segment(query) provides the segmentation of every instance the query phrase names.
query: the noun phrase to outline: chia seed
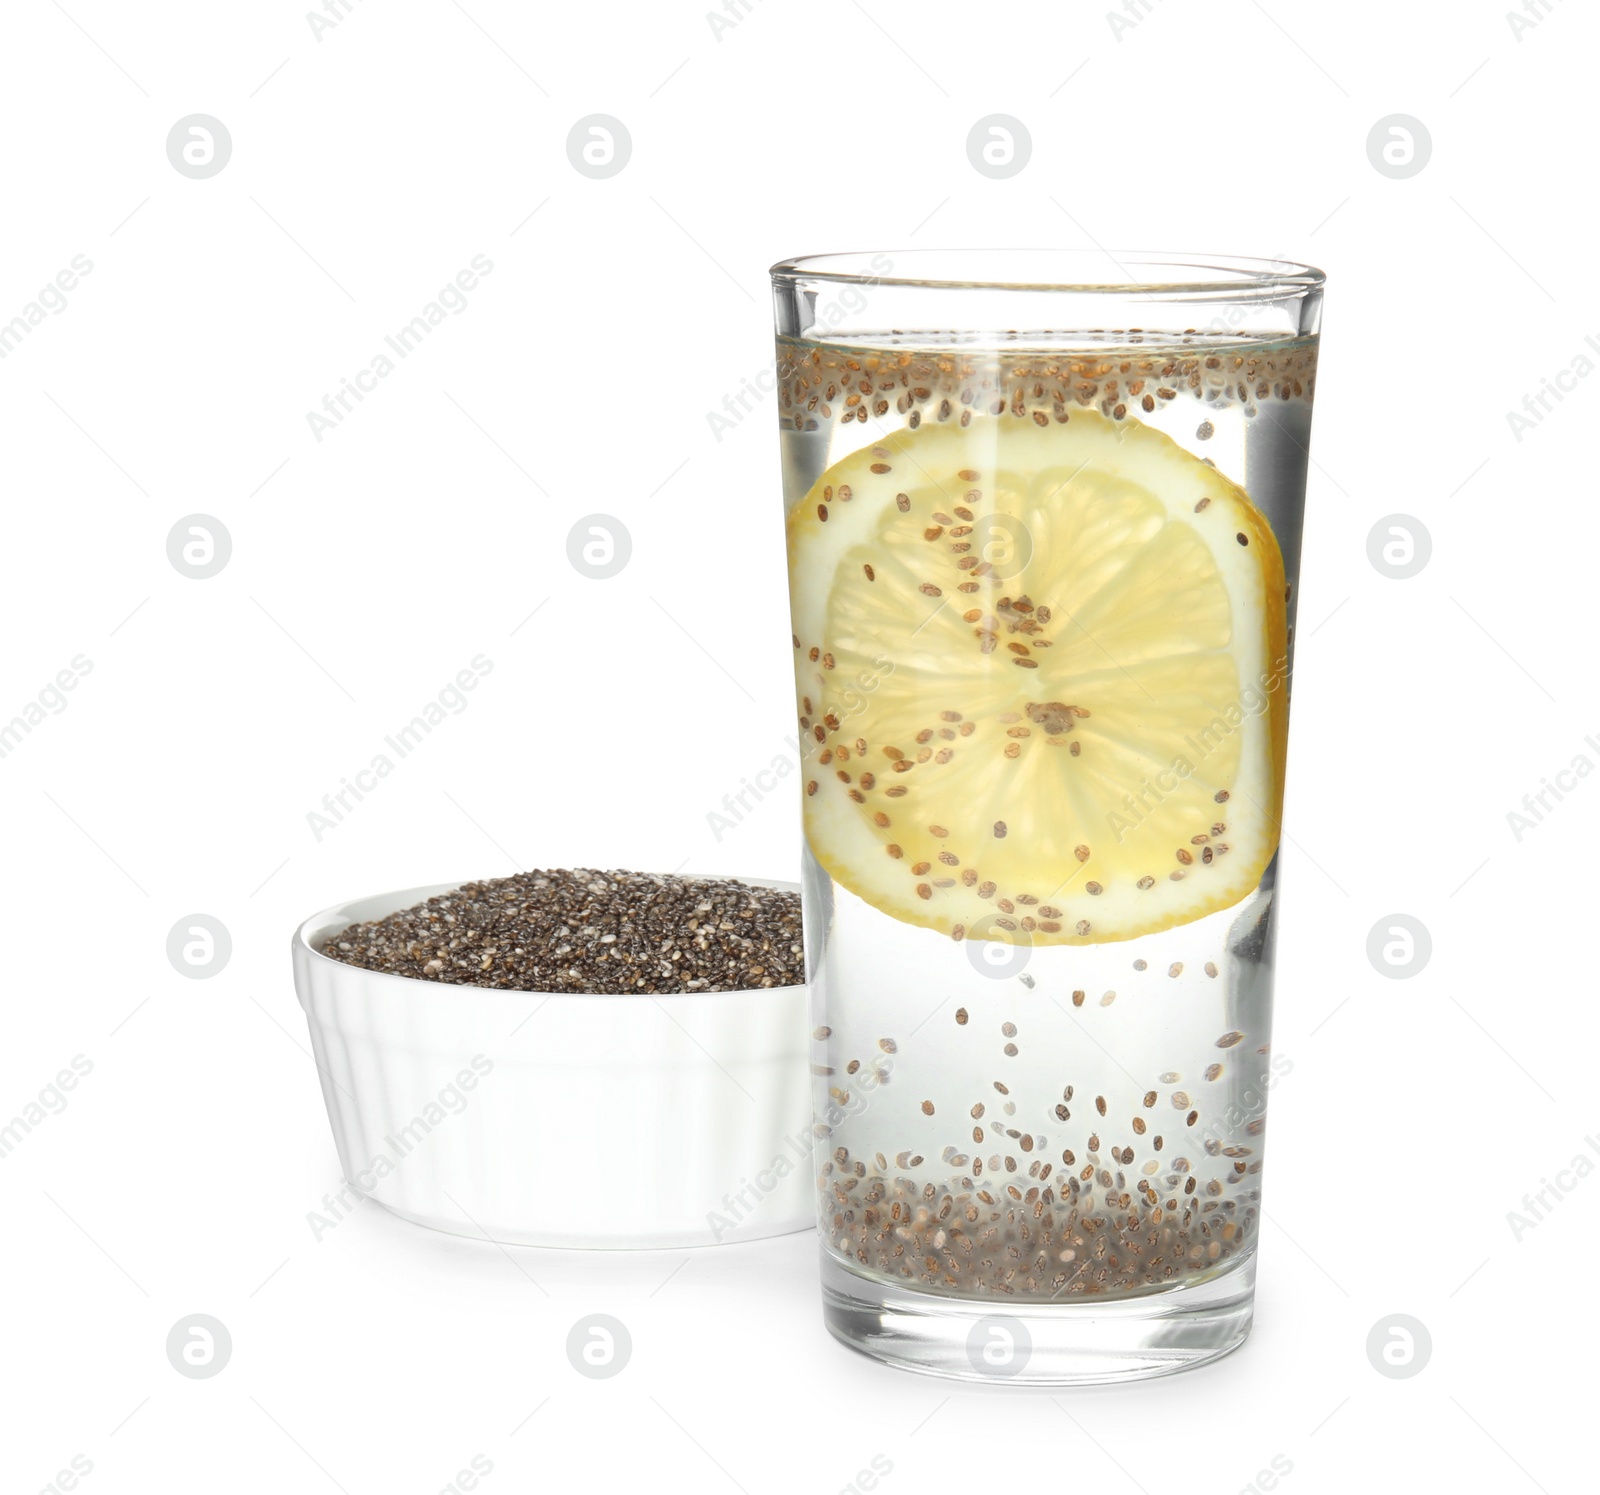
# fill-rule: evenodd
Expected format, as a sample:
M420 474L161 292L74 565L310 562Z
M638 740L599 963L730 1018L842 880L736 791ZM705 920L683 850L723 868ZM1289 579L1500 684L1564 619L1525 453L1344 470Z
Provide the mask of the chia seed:
M581 994L662 994L762 989L803 984L804 972L800 895L752 886L736 880L582 869L521 872L505 878L473 882L376 921L354 924L329 938L322 953L345 964L416 979L507 990Z

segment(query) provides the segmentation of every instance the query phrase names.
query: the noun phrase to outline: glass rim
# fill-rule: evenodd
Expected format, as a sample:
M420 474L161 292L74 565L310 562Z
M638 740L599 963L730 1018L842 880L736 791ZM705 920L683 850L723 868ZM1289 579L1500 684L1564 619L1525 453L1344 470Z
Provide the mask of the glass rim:
M1221 294L1254 299L1266 294L1301 293L1321 288L1326 280L1322 269L1292 260L1246 256L1087 249L939 249L923 248L899 251L830 252L783 259L768 270L774 284L787 285L806 280L941 289L1082 293L1139 297L1174 297ZM1120 276L1095 278L988 273L991 266L1001 270L1007 260L1026 265L1060 260L1065 266L1090 260L1112 263ZM915 274L918 261L974 262L974 273ZM887 258L889 269L879 266Z

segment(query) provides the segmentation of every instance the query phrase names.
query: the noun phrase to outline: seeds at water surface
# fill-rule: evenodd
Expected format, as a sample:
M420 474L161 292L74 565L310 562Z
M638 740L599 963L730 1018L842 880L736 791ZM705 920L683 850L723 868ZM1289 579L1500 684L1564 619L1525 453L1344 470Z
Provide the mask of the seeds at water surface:
M614 994L732 991L798 985L805 981L800 902L797 893L754 887L735 880L585 869L556 869L476 882L372 922L353 924L326 941L325 955L365 969L443 983L535 992ZM826 1027L815 1030L819 1041L829 1035Z

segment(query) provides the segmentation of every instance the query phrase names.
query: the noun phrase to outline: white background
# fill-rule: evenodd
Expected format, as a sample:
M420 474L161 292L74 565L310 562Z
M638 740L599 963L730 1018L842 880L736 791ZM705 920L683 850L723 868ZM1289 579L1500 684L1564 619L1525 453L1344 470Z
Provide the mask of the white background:
M1591 884L1600 784L1587 778L1518 840L1506 817L1600 733L1593 669L1596 378L1517 436L1506 415L1600 336L1592 237L1593 12L1566 0L1518 35L1500 5L1142 4L1120 33L1099 7L755 1L718 35L699 3L540 7L500 0L360 0L318 39L298 4L15 0L4 8L2 321L82 254L94 268L0 363L6 528L0 719L21 711L78 654L93 668L0 765L5 855L3 1122L81 1053L93 1072L2 1160L4 1488L38 1492L81 1455L89 1490L443 1491L476 1454L495 1465L483 1488L841 1491L879 1455L888 1492L967 1482L1157 1492L1247 1490L1278 1456L1285 1490L1593 1489L1591 1280L1600 1183L1559 1171L1600 1146ZM1275 1091L1258 1326L1242 1352L1190 1377L1060 1395L963 1388L885 1370L836 1347L821 1328L810 1237L690 1254L507 1253L406 1226L368 1203L318 1243L305 1220L339 1175L288 967L292 926L338 898L543 864L796 875L797 818L785 795L716 841L706 816L790 731L774 411L766 402L718 441L706 415L771 359L766 266L796 252L973 244L1176 248L1303 257L1330 272L1310 493L1283 881L1277 1047L1295 1066ZM467 707L319 841L306 817L478 653L494 664ZM494 264L467 304L320 443L305 417L479 253ZM174 1320L201 1311L229 1326L234 1356L214 1380L178 1377L162 1348ZM634 1358L613 1380L580 1378L563 1352L568 1327L592 1311L629 1325ZM184 980L165 958L167 930L201 911L232 931L233 960L211 981ZM1027 169L994 182L968 164L966 131L994 111L1022 119L1034 140ZM1395 911L1427 925L1433 958L1412 980L1385 980L1366 959L1368 929ZM200 511L226 524L233 558L212 580L180 576L164 551L174 521ZM632 563L602 583L568 565L568 528L598 510L632 532ZM224 171L193 181L168 164L167 131L195 111L223 120L234 146ZM1369 163L1368 130L1394 112L1424 121L1433 141L1426 170L1395 181ZM567 130L592 112L626 122L632 160L603 182L568 164ZM1429 1327L1432 1362L1408 1381L1374 1372L1367 1332L1395 1312ZM1398 511L1432 533L1430 565L1400 582L1368 563L1368 530ZM1562 1177L1576 1186L1515 1232L1524 1194Z

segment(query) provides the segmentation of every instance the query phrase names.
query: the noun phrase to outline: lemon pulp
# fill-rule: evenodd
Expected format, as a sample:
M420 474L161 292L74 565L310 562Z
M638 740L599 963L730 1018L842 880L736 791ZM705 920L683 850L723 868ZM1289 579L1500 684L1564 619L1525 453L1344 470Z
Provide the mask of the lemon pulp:
M888 915L956 937L1051 943L1109 942L1158 931L1237 903L1257 885L1277 846L1287 720L1285 572L1273 531L1242 489L1155 429L1084 410L1045 425L1004 416L900 431L835 463L790 512L788 524L798 715L808 749L803 816L809 848L836 881Z

